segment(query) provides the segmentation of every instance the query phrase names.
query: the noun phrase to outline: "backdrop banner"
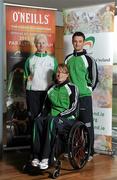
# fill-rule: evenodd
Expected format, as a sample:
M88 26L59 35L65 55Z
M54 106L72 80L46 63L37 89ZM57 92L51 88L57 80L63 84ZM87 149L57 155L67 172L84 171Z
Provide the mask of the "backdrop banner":
M86 49L89 55L90 55L94 58L98 65L99 77L99 82L96 88L93 93L93 114L94 120L95 142L95 151L105 153L112 153L112 78L113 56L113 49L114 45L113 44L114 20L115 2L111 3L92 6L83 7L70 9L66 9L63 11L64 19L64 42L65 56L73 52L72 40L72 36L74 32L79 31L83 32L85 34L86 38L84 49Z
M41 33L46 35L48 40L48 45L47 52L51 54L55 53L54 52L55 34L55 11L50 9L33 8L33 7L5 5L6 27L6 62L7 76L6 74L7 80L7 98L6 102L7 112L7 121L6 125L7 133L7 146L15 146L24 145L28 144L27 137L29 137L29 125L26 108L25 97L25 86L23 77L24 65L26 60L32 53L36 51L36 49L34 45L34 36ZM22 110L23 115L20 115L24 118L18 122L14 121L15 114L18 110ZM26 137L26 142L25 140Z

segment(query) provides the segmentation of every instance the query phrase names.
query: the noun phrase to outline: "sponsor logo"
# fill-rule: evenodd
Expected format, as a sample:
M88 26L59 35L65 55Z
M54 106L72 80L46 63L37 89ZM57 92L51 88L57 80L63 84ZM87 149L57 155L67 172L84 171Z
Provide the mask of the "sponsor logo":
M92 49L95 43L95 37L91 36L87 37L85 40L84 49L86 49L89 54L92 54L92 52L93 54Z

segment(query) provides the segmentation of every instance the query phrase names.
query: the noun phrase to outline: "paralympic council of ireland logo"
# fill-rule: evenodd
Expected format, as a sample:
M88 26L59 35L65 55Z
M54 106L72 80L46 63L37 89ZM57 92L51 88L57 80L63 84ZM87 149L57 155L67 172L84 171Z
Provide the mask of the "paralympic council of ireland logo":
M89 54L92 54L93 52L93 47L95 43L95 37L91 36L90 36L86 38L85 41L84 45L84 49L86 49Z

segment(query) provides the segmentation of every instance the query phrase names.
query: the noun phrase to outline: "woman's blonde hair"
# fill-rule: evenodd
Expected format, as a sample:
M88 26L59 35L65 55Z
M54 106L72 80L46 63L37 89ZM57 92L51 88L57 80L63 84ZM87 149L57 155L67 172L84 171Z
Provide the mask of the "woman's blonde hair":
M48 45L48 40L46 35L44 34L37 34L34 39L34 44L36 45L40 39L43 39L44 40L46 45Z

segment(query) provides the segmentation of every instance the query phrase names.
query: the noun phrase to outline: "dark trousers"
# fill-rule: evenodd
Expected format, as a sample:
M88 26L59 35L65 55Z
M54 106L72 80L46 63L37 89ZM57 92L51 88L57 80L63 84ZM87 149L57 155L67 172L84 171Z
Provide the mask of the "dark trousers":
M91 146L91 151L90 155L93 155L94 153L94 127L93 118L92 103L92 97L90 96L86 96L88 97L83 97L79 98L79 120L85 124L88 128L90 136Z
M48 117L47 117L40 116L36 118L34 122L33 135L33 158L36 158L40 160L42 159L42 154L45 142L46 136L48 137L47 134L49 133L47 129L48 127Z
M35 120L33 119L36 118L41 111L43 106L43 105L46 95L47 92L45 91L37 91L27 90L26 93L27 109L28 110L31 120Z
M49 117L39 117L35 119L34 127L34 131L33 148L34 158L43 159L48 158L48 160L53 153L54 153L53 150L54 144L56 143L56 139L58 134L63 134L64 136L64 132L65 132L69 131L72 126L73 125L75 121L73 120L68 120L63 118L55 117L47 116Z
M32 154L33 138L32 140L33 136L33 132L34 120L38 115L41 111L43 106L43 105L46 95L47 92L45 91L36 91L28 90L27 89L26 94L27 110L29 115L30 125L30 131L29 129L31 136L31 152Z

